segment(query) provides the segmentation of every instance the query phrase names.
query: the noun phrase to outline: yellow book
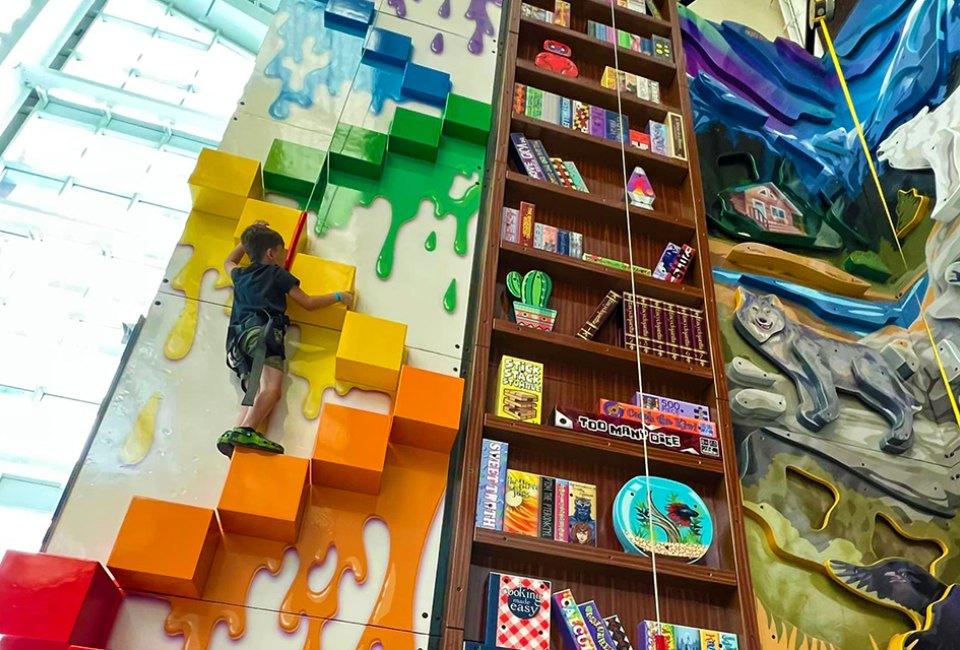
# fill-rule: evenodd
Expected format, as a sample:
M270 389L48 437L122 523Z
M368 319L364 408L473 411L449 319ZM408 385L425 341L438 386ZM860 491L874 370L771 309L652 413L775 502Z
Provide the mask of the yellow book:
M544 368L543 364L505 355L501 359L498 376L497 393L497 416L509 419L536 424L541 424Z

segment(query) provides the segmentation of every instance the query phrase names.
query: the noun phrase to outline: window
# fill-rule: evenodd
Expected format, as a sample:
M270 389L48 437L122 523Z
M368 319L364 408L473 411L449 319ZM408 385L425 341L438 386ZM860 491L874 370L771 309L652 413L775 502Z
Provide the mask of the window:
M771 219L780 224L786 225L788 223L786 214L784 210L780 208L775 206L770 206Z
M62 488L60 484L50 482L40 481L9 475L0 475L0 507L8 508L15 507L38 512L52 514L56 508Z
M751 213L755 221L765 226L767 222L766 206L761 200L754 199L751 204Z

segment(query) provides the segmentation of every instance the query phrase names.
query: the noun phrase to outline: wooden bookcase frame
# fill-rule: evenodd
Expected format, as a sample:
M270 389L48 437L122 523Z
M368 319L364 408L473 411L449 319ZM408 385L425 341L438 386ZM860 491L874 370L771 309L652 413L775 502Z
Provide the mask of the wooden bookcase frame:
M444 650L461 650L464 641L482 641L486 574L492 570L550 579L556 589L571 588L579 600L595 599L604 614L618 613L632 639L641 620L654 618L651 560L622 552L609 522L612 499L625 480L643 473L643 446L574 433L548 426L550 413L557 404L594 410L600 397L628 398L637 388L635 353L618 346L616 325L608 324L593 343L572 336L609 289L630 290L630 274L499 240L502 207L517 207L521 199L536 204L538 221L584 234L584 252L627 261L627 248L620 145L511 112L515 81L617 111L617 92L600 86L603 67L614 65L613 46L586 35L587 19L610 24L610 7L606 0L571 0L571 25L569 29L522 17L519 0L506 3L500 91L495 117L486 214L478 234L478 302L475 307L471 376L458 484L451 493L450 566L442 624ZM690 483L706 500L715 521L715 542L706 557L694 565L658 556L662 621L737 633L742 648L759 648L755 604L748 562L741 495L712 281L704 205L678 16L673 0L658 0L663 20L616 7L617 28L648 37L655 33L672 39L675 63L619 48L620 68L661 82L662 105L623 95L622 108L635 129L674 110L684 116L689 162L627 148L627 164L644 166L657 192L656 211L629 208L636 264L653 268L667 242L693 245L698 253L684 283L676 286L637 275L637 293L706 310L711 365L707 368L643 354L644 390L710 405L718 423L723 461L649 449L650 473ZM474 528L481 444L484 436L510 443L509 467L597 484L598 491L598 545L586 547ZM544 425L529 425L494 416L497 365L504 352L545 363ZM551 307L558 310L556 331L544 334L512 324L503 285L507 270L543 269L555 280ZM528 178L509 161L509 133L519 131L543 141L550 154L575 161L591 191L589 195ZM536 67L532 60L547 38L569 44L581 75L571 79ZM526 0L531 4L552 10L551 0ZM563 648L555 629L550 647Z

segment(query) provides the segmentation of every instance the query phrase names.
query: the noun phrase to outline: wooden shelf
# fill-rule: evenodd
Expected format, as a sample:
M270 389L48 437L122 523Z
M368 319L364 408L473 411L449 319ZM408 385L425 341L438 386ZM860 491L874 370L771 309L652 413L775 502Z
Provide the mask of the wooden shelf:
M506 183L520 192L524 199L536 204L553 205L559 201L573 209L589 209L591 219L608 221L625 227L626 206L623 201L612 201L592 194L566 188L544 181L537 180L518 172L507 170L506 175ZM647 210L631 206L629 210L632 227L648 226L655 229L662 234L664 239L680 244L688 242L696 233L695 223L691 220L658 210Z
M605 364L623 367L636 367L636 352L624 348L583 340L577 337L553 332L544 332L521 326L502 319L494 319L493 324L493 340L507 347L511 342L518 352L538 352L544 355L556 355L560 353L567 359L577 358L596 367ZM683 381L689 384L698 383L704 387L713 380L711 368L686 363L654 355L640 353L641 365L660 376L672 376L673 380Z
M651 33L669 38L672 36L672 24L667 20L644 14L639 13L613 3L616 14L617 27L625 31L648 37ZM610 0L581 0L582 11L586 18L609 25L611 25Z
M532 61L518 59L515 82L533 87L614 111L617 111L617 90L603 87L599 82L581 77L571 78L536 66ZM663 123L668 112L679 112L678 108L665 104L644 100L636 95L621 92L621 103L625 114L631 117L631 123L638 116L645 121L655 120Z
M579 131L514 113L511 118L511 131L521 131L530 139L540 139L550 155L558 155L576 162L578 158L598 161L604 159L620 168L622 164L621 156L625 155L628 170L637 165L642 166L653 182L664 181L675 185L684 181L688 173L687 161L653 153L628 144L622 149L618 142L585 134Z
M602 436L576 432L554 426L529 424L487 414L484 419L484 428L490 432L494 432L497 439L512 444L526 441L540 445L549 442L553 451L561 451L553 446L561 446L570 454L580 457L596 457L609 464L626 461L635 463L644 458L643 444L618 440ZM648 459L653 473L685 480L719 480L723 474L723 461L648 446Z
M549 39L561 41L572 49L574 61L590 59L595 63L614 66L614 44L593 38L585 33L526 17L520 17L520 35L528 34L536 40L545 40ZM677 76L677 67L675 63L618 46L617 53L620 69L652 79L670 86ZM621 24L620 29L626 29Z
M575 258L507 242L501 242L501 258L512 268L520 266L522 261L528 265L534 262L555 279L577 282L587 282L600 284L619 291L631 291L631 278L628 272L583 261ZM672 284L641 275L634 275L634 282L638 294L691 307L701 307L703 303L703 294L701 290L693 286L682 284Z
M473 535L474 547L497 555L530 560L559 567L577 566L584 570L621 575L626 572L642 575L652 575L652 563L649 558L624 552L565 543L485 529L476 528ZM738 585L734 571L684 563L658 556L657 573L661 581L697 589L711 591L735 589Z

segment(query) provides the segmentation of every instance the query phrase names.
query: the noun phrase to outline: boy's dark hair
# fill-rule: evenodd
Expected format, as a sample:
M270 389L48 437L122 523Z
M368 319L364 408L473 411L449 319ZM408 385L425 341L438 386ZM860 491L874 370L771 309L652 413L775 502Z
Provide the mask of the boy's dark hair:
M265 224L259 223L255 223L245 229L241 236L241 243L245 252L252 262L261 262L266 252L271 249L284 245L284 241L281 235Z

